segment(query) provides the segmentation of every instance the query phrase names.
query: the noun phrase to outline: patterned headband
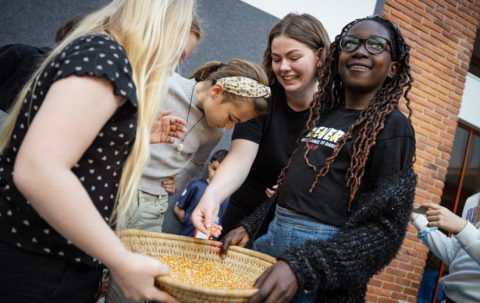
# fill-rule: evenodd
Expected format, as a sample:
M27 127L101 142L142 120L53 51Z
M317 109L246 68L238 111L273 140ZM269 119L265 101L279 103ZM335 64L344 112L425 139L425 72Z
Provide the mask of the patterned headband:
M226 91L233 94L246 97L257 98L263 97L264 98L269 98L271 94L270 88L252 79L245 77L241 77L237 76L235 77L229 77L221 78L217 80L212 83L214 85L217 83L222 85L225 90Z

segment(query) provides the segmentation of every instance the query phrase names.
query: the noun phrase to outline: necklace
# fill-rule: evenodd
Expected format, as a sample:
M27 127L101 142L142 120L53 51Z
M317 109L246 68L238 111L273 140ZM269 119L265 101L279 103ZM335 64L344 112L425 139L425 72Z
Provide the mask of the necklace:
M205 112L202 117L193 125L191 129L187 131L187 132L183 137L180 142L177 148L178 153L181 153L183 151L184 147L183 143L186 137L195 127L200 121L202 121L205 116ZM194 90L196 86L196 82L192 89L189 106L186 121L188 126L188 124L189 116L192 104L193 98Z

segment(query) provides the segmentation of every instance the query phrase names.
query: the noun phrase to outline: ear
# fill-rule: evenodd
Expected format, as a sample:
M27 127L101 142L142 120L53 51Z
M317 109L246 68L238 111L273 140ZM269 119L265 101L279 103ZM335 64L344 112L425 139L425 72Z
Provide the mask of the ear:
M224 89L222 85L217 83L218 84L213 85L210 89L210 96L213 98L211 99L216 99L219 95L223 93Z
M390 66L389 72L388 72L387 76L391 79L395 76L397 72L399 67L399 63L397 62L392 62Z
M323 47L321 47L317 50L316 67L318 68L322 67L324 63L322 59L321 58L323 51L324 50Z

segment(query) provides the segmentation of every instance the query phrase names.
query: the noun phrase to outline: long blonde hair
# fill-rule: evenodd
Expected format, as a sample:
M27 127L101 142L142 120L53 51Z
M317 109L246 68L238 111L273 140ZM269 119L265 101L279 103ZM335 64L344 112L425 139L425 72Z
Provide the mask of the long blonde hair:
M15 104L9 112L10 116L4 125L0 137L0 154L5 149L10 140L18 114L28 94L30 88L35 89L39 76L48 64L72 41L84 35L91 34L109 32L119 39L126 52L132 67L133 80L137 87L138 117L135 142L129 156L124 165L123 172L119 185L115 207L112 216L112 222L116 222L121 228L125 219L125 214L136 191L139 179L149 157L149 146L150 128L167 92L167 78L170 72L178 62L190 31L192 20L194 0L114 0L109 4L101 9L86 16L66 38L56 46L35 72L20 93Z

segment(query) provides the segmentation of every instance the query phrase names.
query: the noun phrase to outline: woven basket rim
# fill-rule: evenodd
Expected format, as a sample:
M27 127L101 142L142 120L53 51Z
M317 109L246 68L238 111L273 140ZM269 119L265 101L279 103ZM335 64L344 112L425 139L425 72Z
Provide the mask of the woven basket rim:
M248 289L217 289L194 285L179 281L168 276L159 276L155 278L156 283L172 286L185 291L192 291L205 294L205 295L220 296L226 296L238 298L248 298L254 295L259 290L254 288ZM125 237L145 237L194 243L199 245L214 246L218 247L221 242L194 238L180 235L153 232L133 229L119 230L118 235L120 238ZM229 251L234 251L238 253L265 261L272 264L276 263L276 259L274 257L248 249L233 245L229 247Z
M173 240L177 240L181 241L194 243L211 246L214 244L218 244L213 246L218 246L221 242L217 241L207 240L190 237L179 235L146 231L134 229L126 229L118 232L118 237L129 236L141 236ZM257 258L273 264L277 262L276 258L275 258L266 254L249 249L234 245L230 245L229 249L237 252Z

